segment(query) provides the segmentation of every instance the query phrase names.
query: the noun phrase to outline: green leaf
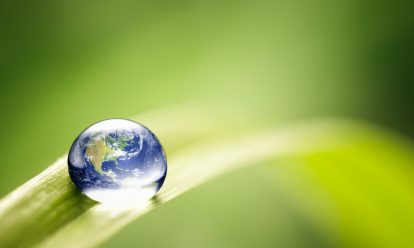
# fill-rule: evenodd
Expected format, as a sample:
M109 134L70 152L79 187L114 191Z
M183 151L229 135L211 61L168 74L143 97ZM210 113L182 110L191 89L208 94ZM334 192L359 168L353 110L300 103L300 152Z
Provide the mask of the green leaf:
M401 202L405 206L404 211L413 216L414 203L411 199L413 188L412 168L408 165L414 162L411 144L380 130L364 125L345 121L325 120L308 122L283 128L269 128L259 131L245 130L232 133L230 129L237 124L238 118L222 118L221 126L213 125L212 116L221 116L216 113L196 114L197 109L170 109L165 111L133 118L151 127L164 144L168 156L169 168L166 183L156 197L142 206L132 209L118 209L93 202L79 192L73 185L68 176L66 160L66 154L43 172L5 197L0 203L0 217L2 229L0 233L0 243L2 247L25 247L29 246L50 247L93 247L106 240L129 223L162 204L212 179L242 167L272 161L290 158L316 160L314 168L318 170L321 182L335 194L336 190L343 190L338 183L336 189L330 181L337 174L335 160L347 165L349 161L360 166L369 165L364 169L374 170L375 165L382 169L377 173L383 177L392 172L400 184L394 187ZM388 162L368 160L378 152L388 153ZM413 241L407 238L397 244L406 244ZM380 235L390 228L374 230ZM358 213L362 216L368 207L364 206ZM389 163L398 162L397 166L390 167ZM348 171L350 178L355 176L352 171ZM391 238L386 244L393 244ZM352 228L347 227L347 232L351 232ZM275 181L283 184L283 179ZM362 203L364 197L359 196Z

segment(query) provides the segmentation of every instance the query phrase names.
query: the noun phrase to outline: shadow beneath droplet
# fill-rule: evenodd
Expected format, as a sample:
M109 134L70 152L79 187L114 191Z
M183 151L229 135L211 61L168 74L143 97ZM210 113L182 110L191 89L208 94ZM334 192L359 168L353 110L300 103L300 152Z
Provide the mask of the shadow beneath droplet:
M156 195L154 196L150 199L150 201L151 205L155 207L156 206L160 205L164 202Z

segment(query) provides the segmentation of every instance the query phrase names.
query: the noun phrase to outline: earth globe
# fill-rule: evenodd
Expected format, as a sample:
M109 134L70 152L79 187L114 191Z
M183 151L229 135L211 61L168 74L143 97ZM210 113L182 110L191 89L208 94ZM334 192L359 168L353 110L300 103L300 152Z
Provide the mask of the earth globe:
M71 146L68 157L68 169L70 177L78 189L90 198L99 202L120 205L132 205L141 203L147 201L157 193L163 184L166 177L167 169L167 164L164 150L158 138L146 127L136 122L125 119L108 119L96 123L90 126L80 133Z

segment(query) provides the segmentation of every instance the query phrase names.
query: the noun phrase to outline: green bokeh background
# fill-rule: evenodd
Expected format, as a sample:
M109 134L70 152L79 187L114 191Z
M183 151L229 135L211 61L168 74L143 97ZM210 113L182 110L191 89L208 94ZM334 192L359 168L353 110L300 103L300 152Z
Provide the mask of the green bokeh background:
M57 1L24 1L4 2L0 4L1 28L0 51L1 58L0 91L2 141L0 145L2 164L0 168L0 196L3 196L41 171L67 151L76 135L85 127L101 119L132 116L171 106L197 106L201 116L204 108L224 112L226 116L251 115L251 123L239 123L256 127L286 125L320 117L336 117L364 120L412 139L414 114L414 17L410 1L227 1ZM258 167L246 169L213 181L161 207L125 229L103 246L108 247L136 247L143 246L164 247L275 247L329 247L335 238L325 232L327 238L317 239L312 227L307 227L300 215L287 206L275 188L267 170ZM211 121L216 125L221 125L221 118Z

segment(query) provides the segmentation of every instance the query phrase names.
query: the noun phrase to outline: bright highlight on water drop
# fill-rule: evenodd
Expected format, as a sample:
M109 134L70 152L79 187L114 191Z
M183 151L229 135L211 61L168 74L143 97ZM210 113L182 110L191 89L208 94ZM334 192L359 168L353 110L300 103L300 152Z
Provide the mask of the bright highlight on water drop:
M76 186L86 195L92 199L99 202L122 206L140 205L155 195L161 187L166 177L167 167L166 157L162 146L158 139L149 129L142 125L133 121L124 119L109 119L94 124L83 131L72 144L68 157L68 168L70 177Z

